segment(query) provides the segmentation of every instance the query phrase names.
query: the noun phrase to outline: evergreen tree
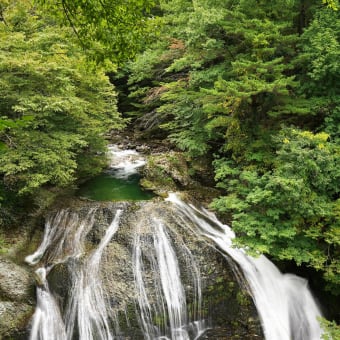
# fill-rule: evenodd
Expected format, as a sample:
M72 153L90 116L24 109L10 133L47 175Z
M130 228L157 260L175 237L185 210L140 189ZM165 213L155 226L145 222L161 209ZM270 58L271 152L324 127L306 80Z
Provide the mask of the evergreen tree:
M161 2L163 26L160 39L155 43L129 67L131 96L136 101L134 115L157 115L171 142L194 157L215 154L216 185L223 191L211 206L226 217L237 232L236 244L249 248L254 254L259 251L280 259L294 260L298 265L303 263L323 272L335 294L339 286L339 155L339 21L336 1L230 1L226 0L204 1L178 1Z

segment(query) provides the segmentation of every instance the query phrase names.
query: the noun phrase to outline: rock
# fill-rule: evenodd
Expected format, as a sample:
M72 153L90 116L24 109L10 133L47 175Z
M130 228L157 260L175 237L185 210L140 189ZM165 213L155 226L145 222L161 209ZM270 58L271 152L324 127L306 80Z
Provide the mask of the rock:
M131 261L133 248L133 242L137 224L141 226L142 243L143 253L149 257L153 251L153 237L154 219L159 220L165 225L178 261L180 268L182 283L185 289L188 307L194 301L193 274L192 259L196 264L201 277L202 291L202 317L210 322L210 326L215 329L230 329L224 336L229 334L238 335L240 339L263 339L262 331L253 302L247 291L237 283L234 271L229 262L209 241L193 231L196 227L182 225L181 221L176 219L176 214L169 203L159 200L129 204L124 214L118 230L113 239L106 248L101 270L106 294L115 298L111 306L119 316L120 329L125 335L133 338L132 329L137 333L138 325L135 313L136 295L134 284L133 269ZM155 277L154 268L144 259L144 270L145 286L147 290L151 287L155 287ZM150 303L158 303L151 299ZM127 317L129 322L124 324Z
M173 205L158 198L150 201L130 202L81 202L75 200L73 206L68 203L70 214L79 216L79 221L85 218L90 210L95 213L93 226L83 239L83 253L75 258L67 256L67 252L73 250L66 247L59 247L63 254L51 259L47 256L41 259L41 265L49 263L52 267L47 276L50 288L62 310L68 305L76 267L84 265L100 244L118 209L123 209L118 229L103 249L99 268L96 272L114 325L116 335L123 339L142 339L143 335L138 320L138 299L132 260L136 241L135 236L140 235L141 256L143 260L143 280L150 304L157 305L164 299L159 297L161 290L158 273L154 266L157 261L154 233L160 228L159 221L163 224L179 264L181 281L185 291L189 315L194 315L192 320L203 319L214 329L210 331L211 337L222 335L222 339L231 339L230 334L235 338L246 339L258 338L263 339L255 307L249 295L238 283L229 262L209 241L195 231L195 225L183 224ZM4 284L0 285L2 292L6 292L7 299L0 303L1 322L0 327L0 338L7 339L13 338L17 340L23 337L34 308L30 304L31 296L27 287L31 285L33 280L25 270L7 260L1 260L2 271L12 272L4 275ZM197 292L194 288L198 286L195 274L200 272L202 291L202 309L197 310ZM67 223L68 238L77 234L78 224ZM158 313L152 322L162 327L168 321ZM57 239L54 246L58 247ZM226 333L226 328L232 331Z
M143 170L143 174L150 180L152 179L156 182L160 182L161 184L172 185L188 186L192 181L189 175L189 171L187 163L183 153L172 151L166 152L168 153L154 154L150 155L147 160L147 164Z
M33 314L34 308L33 306L24 303L7 301L0 301L0 338L4 340L7 339L13 339L17 340L22 339L28 339L27 329L27 325L32 314Z
M22 266L20 266L3 257L0 257L0 339L28 339L27 329L27 325L30 318L34 311L34 281L28 269Z
M34 282L28 269L18 265L7 259L0 257L0 294L3 299L14 301L26 301L32 300L32 290Z
M162 197L167 197L169 192L185 191L192 197L205 204L209 204L211 200L219 195L219 191L213 188L213 177L203 160L193 160L187 157L184 153L175 151L167 151L160 153L152 153L147 156L147 163L142 170L142 177L140 181L141 186L148 190L150 190Z

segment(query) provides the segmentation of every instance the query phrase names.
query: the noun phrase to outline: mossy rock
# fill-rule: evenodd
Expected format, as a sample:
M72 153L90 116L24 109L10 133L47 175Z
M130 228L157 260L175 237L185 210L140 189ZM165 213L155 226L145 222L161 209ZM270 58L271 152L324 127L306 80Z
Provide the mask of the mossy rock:
M27 325L34 311L34 307L28 304L9 301L0 302L0 338L3 339L16 339L16 340L28 338Z
M182 152L171 151L164 153L151 154L147 158L147 163L142 172L142 178L140 182L141 186L156 193L158 195L165 198L169 192L186 191L190 193L190 195L198 200L209 203L214 197L218 196L219 192L214 187L202 185L202 178L211 185L214 185L213 177L204 161L193 160L189 158Z
M20 266L5 258L0 257L0 296L1 300L6 301L14 301L21 302L34 301L33 295L34 289L34 282L28 269L22 266Z

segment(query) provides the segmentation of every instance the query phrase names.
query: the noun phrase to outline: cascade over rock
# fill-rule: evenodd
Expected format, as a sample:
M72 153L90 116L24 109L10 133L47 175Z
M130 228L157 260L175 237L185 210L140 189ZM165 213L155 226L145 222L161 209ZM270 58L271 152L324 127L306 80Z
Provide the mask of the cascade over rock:
M168 200L176 204L178 208L178 212L182 217L183 222L190 226L193 222L203 235L214 241L217 247L221 249L226 256L230 256L240 267L244 276L245 282L256 305L261 321L265 338L273 340L295 339L304 340L320 340L322 332L318 319L322 315L310 291L306 280L294 275L281 273L272 262L267 259L264 255L260 255L256 258L247 255L244 249L234 248L232 245L232 240L235 236L233 231L226 225L224 225L210 212L185 203L174 194L170 194Z
M34 253L25 258L35 271L37 300L35 312L29 324L30 340L59 340L168 339L175 340L216 339L317 340L321 339L321 330L317 319L321 314L308 288L307 281L294 275L283 274L264 256L253 258L247 255L244 250L232 247L233 231L217 219L215 215L196 205L184 202L177 194L171 194L165 199L159 198L143 201L129 201L101 202L79 199L63 202L47 216L41 243ZM111 167L108 171L117 177L129 180L145 162L134 150L122 150L113 146L109 149L112 157ZM165 173L173 177L174 181L186 185L180 177L176 176L176 168L166 168L160 158L157 167L161 169L155 178ZM27 298L26 293L18 293L14 288L7 298L20 301ZM190 190L186 194L186 201L190 201ZM5 282L0 288L8 290ZM194 190L196 185L188 182Z
M209 244L209 240L195 233L195 226L188 228L178 216L174 205L159 199L145 202L103 203L86 202L79 208L70 208L51 215L46 224L45 236L40 249L26 260L38 267L37 271L40 281L38 288L38 306L31 325L31 339L49 339L45 335L51 327L49 320L54 319L54 328L59 339L109 339L113 338L130 339L153 339L165 337L171 339L194 339L203 334L208 328L225 329L225 339L230 334L238 334L245 339L254 337L261 338L261 332L255 309L247 292L237 284L233 268L229 266L227 260ZM49 303L53 315L44 321L43 310Z

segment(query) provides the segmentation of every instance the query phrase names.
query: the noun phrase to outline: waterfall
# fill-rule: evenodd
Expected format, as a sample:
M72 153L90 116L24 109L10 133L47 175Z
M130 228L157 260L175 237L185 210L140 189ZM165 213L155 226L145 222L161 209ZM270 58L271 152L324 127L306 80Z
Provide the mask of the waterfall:
M41 245L33 255L26 258L33 265L37 265L37 306L31 324L30 340L45 340L53 338L59 340L102 340L124 339L124 332L119 331L122 313L128 313L120 299L116 301L117 309L113 308L116 291L109 291L102 279L104 263L113 261L112 256L116 244L120 238L124 245L125 258L123 262L128 267L126 277L123 289L129 291L130 304L135 307L135 317L140 329L135 338L155 339L188 340L199 339L211 325L206 322L207 316L203 311L202 280L197 256L192 253L187 243L187 237L204 239L228 259L232 259L242 273L243 281L254 301L262 324L266 340L321 340L321 331L317 318L321 314L308 288L306 280L290 274L282 274L263 254L257 258L249 257L244 250L232 247L234 234L230 228L218 221L214 214L185 203L170 193L167 203L148 202L128 205L107 205L111 208L87 208L87 215L66 210L62 210L47 220L44 236ZM62 298L50 285L48 279L56 265L62 265L68 271L67 294ZM99 234L95 226L104 210L115 217ZM114 270L119 270L119 264L105 273L106 280L115 281ZM123 228L127 230L128 239L118 232ZM126 317L127 325L133 317L129 313ZM111 251L102 256L109 246Z
M115 217L106 231L105 235L99 244L97 248L84 264L80 265L76 263L73 265L72 276L72 285L70 294L71 298L65 314L65 320L67 320L67 339L72 339L74 334L75 325L78 321L78 333L79 339L90 340L96 338L104 340L109 340L113 339L109 324L109 317L99 274L99 267L103 251L117 230L119 225L119 220L122 210L117 210Z
M199 270L191 253L185 244L181 244L181 248L188 262L187 266L191 272L194 289L194 305L196 310L192 313L193 315L192 320L189 321L185 291L182 283L179 263L175 251L168 233L162 221L158 218L152 217L148 224L152 226L151 235L147 234L143 235L143 228L145 225L145 221L141 221L137 226L134 242L133 267L136 287L138 294L139 320L146 339L169 339L166 334L173 340L178 340L197 339L205 330L204 322L201 318L201 280ZM152 282L148 282L147 278L147 266L150 270L152 275ZM154 320L157 320L160 325L156 326ZM152 297L156 301L149 301Z
M203 292L208 292L205 280L210 276L211 259L202 259L201 246L210 254L218 254L219 258L229 262L242 286L248 290L256 306L266 340L320 340L322 334L317 318L321 314L308 288L307 281L294 275L281 273L264 255L254 258L247 255L245 251L232 246L234 232L227 226L222 224L212 213L183 202L173 193L165 201L157 200L138 203L84 203L73 212L71 208L61 210L47 218L42 242L34 254L26 257L26 262L36 267L37 291L37 306L31 322L30 340L113 340L117 339L178 340L193 340L201 338L212 325L208 320L208 309ZM133 150L122 150L114 146L110 146L111 167L109 171L116 177L128 179L131 174L135 174L146 161ZM54 275L58 276L64 272L65 281L53 286ZM204 267L205 279L200 275Z
M37 289L37 305L32 321L32 327L30 337L31 340L40 339L50 339L53 333L53 339L58 340L62 340L66 339L66 334L64 325L57 302L49 290L48 284L46 278L46 272L45 268L39 268L36 272L41 285Z
M306 280L291 274L282 274L266 257L262 255L256 258L246 255L245 250L232 247L232 240L235 236L231 229L227 226L218 221L214 214L203 209L198 209L192 205L189 205L180 200L175 194L170 194L167 200L175 204L181 217L182 222L191 227L193 221L200 233L212 240L218 248L233 259L241 268L260 317L266 340L320 340L322 332L317 318L322 315L314 300L308 288Z
M118 209L112 222L107 229L105 235L97 247L89 257L82 262L81 258L84 254L84 248L85 238L94 225L95 209L91 209L83 220L77 214L62 210L47 220L43 240L40 246L34 254L26 257L26 262L32 265L37 264L42 257L47 265L36 270L37 282L37 307L32 319L30 336L30 340L69 340L73 339L75 328L79 339L86 340L97 339L112 340L106 303L103 294L99 272L100 263L103 251L117 230L122 210ZM66 311L62 312L61 307L58 303L56 297L51 293L46 276L56 264L65 263L71 274L71 285L69 293L70 298Z
M108 154L110 161L110 172L114 172L114 177L119 178L126 179L130 176L134 174L138 173L138 169L143 166L147 162L145 160L137 151L129 149L125 150L120 149L117 145L110 145L108 148Z
M115 217L107 228L105 234L93 251L86 255L86 239L93 228L97 210L92 208L84 218L73 212L62 210L47 220L43 240L36 252L25 259L32 265L36 265L39 261L46 264L37 269L37 306L31 324L30 340L45 340L53 338L59 340L70 340L74 339L89 340L93 339L106 340L119 339L119 324L116 313L110 309L110 302L106 295L100 273L103 252L117 231L123 210L115 208ZM134 280L131 284L135 287L137 317L145 339L167 339L182 340L197 339L206 329L205 323L202 317L202 296L200 270L193 256L178 234L165 225L158 213L153 211L153 206L151 202L136 212L139 222L135 228L132 254L131 258ZM51 292L46 276L58 263L66 266L69 274L67 300L66 306L60 302L58 294ZM183 266L190 277L192 300L192 307L187 307L187 298L182 279ZM178 257L180 253L184 261L181 269ZM176 248L172 242L177 242Z

